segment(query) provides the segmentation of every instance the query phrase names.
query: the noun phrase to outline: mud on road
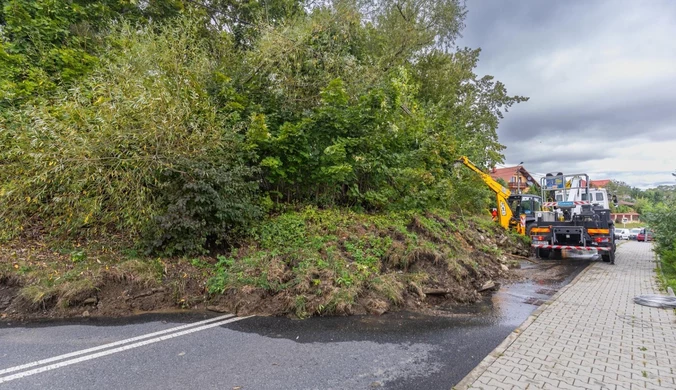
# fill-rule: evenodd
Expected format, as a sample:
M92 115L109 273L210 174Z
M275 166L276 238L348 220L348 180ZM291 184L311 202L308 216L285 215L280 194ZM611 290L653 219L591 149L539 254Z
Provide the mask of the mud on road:
M384 221L365 216L357 222L345 218L335 225L335 234L325 234L328 225L320 218L302 222L316 240L308 243L303 234L298 234L299 241L281 251L252 240L233 250L229 255L209 256L194 259L182 258L127 257L124 251L85 243L68 250L54 250L47 241L18 241L12 245L0 244L0 319L22 319L125 316L161 310L210 310L241 315L286 316L303 318L315 316L374 314L379 315L393 311L422 311L445 304L468 305L479 301L496 288L498 279L514 279L509 270L515 263L512 257L528 255L530 248L526 240L507 232L489 221L428 214L399 217Z
M537 259L530 259L527 261L522 261L520 269L514 269L513 274L516 279L522 281L530 281L545 286L549 286L550 289L558 289L574 278L583 270L595 260L581 259L547 260Z
M88 278L93 282L76 284L77 289L66 291L52 290L36 299L26 294L25 281L14 275L0 274L0 320L28 320L48 318L88 317L117 317L134 315L145 312L194 311L216 310L235 313L279 316L288 315L278 297L263 294L249 293L246 297L212 296L206 290L208 274L188 262L167 262L163 264L164 281L160 283L147 279L139 279L137 274L111 269ZM424 290L411 288L405 291L402 302L397 305L388 305L384 310L374 313L363 302L373 302L373 298L367 295L359 297L351 314L382 314L388 311L410 311L434 315L438 314L445 315L470 308L491 299L494 291L501 289L514 290L510 285L527 283L542 285L537 295L524 298L524 303L539 304L557 291L558 287L568 281L590 262L569 259L558 261L529 259L517 261L520 256L504 256L499 259L478 251L473 251L472 255L482 255L482 272L466 280L448 279L443 262L431 261L421 258L414 266L426 271L438 281L447 281L437 287L433 285ZM486 282L495 283L495 287L479 291ZM58 263L72 267L72 262L62 260ZM88 276L86 271L76 276L80 278ZM476 239L482 241L490 238L481 236ZM223 302L232 299L229 305ZM494 245L499 243L486 241ZM518 252L517 248L509 249Z
M530 259L519 262L522 268L513 270L510 277L499 281L503 284L497 291L483 292L479 301L471 304L440 304L431 313L399 311L379 315L358 315L346 317L316 317L301 321L283 317L256 317L195 334L194 338L176 338L149 349L140 348L125 358L113 358L96 367L96 377L86 376L86 370L40 374L27 379L23 384L49 383L55 388L96 387L96 380L114 378L114 388L143 387L157 387L172 388L186 378L197 381L188 385L193 387L292 388L324 388L447 389L457 383L537 309L538 305L547 300L590 264L587 260L544 261ZM185 323L216 315L192 311L179 314L149 314L124 318L76 318L35 322L25 325L13 322L12 327L40 328L30 330L51 343L54 334L61 334L59 348L71 352L73 340L100 342L100 334L137 334L136 326L165 328L167 323ZM4 345L8 351L17 351L11 356L25 356L16 362L29 361L25 344L18 343ZM139 364L145 367L142 375L129 384L129 377L115 374L125 370L134 373ZM145 373L163 372L155 377ZM43 353L39 345L32 350ZM240 351L231 354L222 351Z
M45 318L74 317L85 316L116 317L133 315L145 312L159 312L192 310L197 312L212 309L210 300L204 289L204 281L193 279L184 280L178 295L175 286L149 286L129 280L108 278L95 290L89 290L75 301L76 305L67 308L61 307L54 302L49 303L50 307L32 307L18 298L21 287L19 279L4 278L0 283L0 319L20 319L27 320ZM467 315L478 310L491 300L496 290L514 294L524 294L523 303L538 305L545 301L571 280L591 262L587 260L566 259L557 261L531 259L518 261L518 268L511 269L500 278L496 279L497 289L484 292L474 301L460 304L455 300L445 300L441 297L431 297L425 304L409 305L400 309L432 315L440 315L444 316L460 314ZM524 286L532 286L527 288L531 293L527 294L522 291Z

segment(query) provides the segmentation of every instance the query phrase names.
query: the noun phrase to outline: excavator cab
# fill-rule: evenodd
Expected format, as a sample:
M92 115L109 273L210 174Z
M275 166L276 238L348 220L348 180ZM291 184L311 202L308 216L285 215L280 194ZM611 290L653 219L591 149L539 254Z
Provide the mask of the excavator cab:
M541 203L540 198L541 197L537 196L519 194L517 195L511 195L508 199L511 208L514 215L526 214L526 216L532 215L535 211L541 211Z
M515 194L509 196L508 200L512 213L514 216L512 224L517 224L521 222L520 220L522 216L525 216L525 228L527 229L536 219L537 212L542 211L542 200L540 196L528 194Z

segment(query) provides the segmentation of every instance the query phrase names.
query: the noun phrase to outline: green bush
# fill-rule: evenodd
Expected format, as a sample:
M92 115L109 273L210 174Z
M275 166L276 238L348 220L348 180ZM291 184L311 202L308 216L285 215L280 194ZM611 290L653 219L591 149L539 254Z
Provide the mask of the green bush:
M256 205L258 184L250 178L253 170L245 165L233 166L221 165L215 167L211 161L189 160L177 165L179 169L165 171L160 177L160 189L157 202L164 207L151 224L146 237L150 249L170 255L177 253L195 253L202 252L210 246L228 243L246 232L250 227L252 222L262 216L261 208Z
M662 271L666 284L676 288L676 200L672 200L666 203L661 203L648 207L645 213L644 218L653 230L654 234L655 250L660 256Z
M0 14L0 169L0 240L16 237L24 230L71 238L120 235L129 240L144 239L150 250L167 253L202 252L211 245L227 242L250 227L264 211L281 211L308 205L326 208L337 206L359 210L401 212L439 208L469 215L488 208L490 193L472 172L453 171L453 162L462 153L484 169L503 159L496 130L504 111L527 98L508 95L504 85L491 77L475 75L480 49L451 51L463 25L464 7L459 0L407 0L400 2L323 2L311 4L295 0L276 0L257 5L213 2L207 9L191 2L91 2L14 0L6 2Z
M101 65L75 87L57 92L52 99L4 113L0 129L0 237L7 239L18 235L25 227L41 225L48 234L79 237L110 233L120 234L129 239L149 237L152 249L164 248L169 252L203 250L211 237L216 241L223 238L220 234L243 229L259 215L255 192L257 184L252 178L256 171L244 165L248 157L241 137L217 111L208 92L217 63L198 26L186 20L178 20L173 26L140 28L124 24L115 29L106 40L108 55L101 59Z
M478 77L474 72L480 51L467 49L453 54L440 50L438 44L442 34L451 40L458 34L463 14L460 2L450 0L431 2L416 0L395 5L386 1L373 9L374 15L343 2L318 7L292 23L265 31L253 49L244 55L245 63L258 64L257 71L247 78L246 91L251 99L246 106L252 112L246 138L260 157L259 163L263 173L263 189L277 202L311 204L322 207L347 206L367 210L425 210L433 208L476 210L487 208L485 184L475 180L456 179L451 167L460 154L468 155L478 166L487 167L502 160L496 131L502 111L527 98L507 95L505 87L490 76Z

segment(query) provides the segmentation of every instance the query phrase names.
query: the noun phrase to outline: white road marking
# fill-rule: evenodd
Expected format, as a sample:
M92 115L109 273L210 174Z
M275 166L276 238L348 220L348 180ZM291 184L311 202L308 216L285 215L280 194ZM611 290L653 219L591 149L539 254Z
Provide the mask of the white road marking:
M161 335L178 331L185 329L228 318L235 316L231 314L220 316L201 321L180 326L139 336L106 344L49 358L21 365L1 370L0 371L0 375L25 369L44 364L51 363L56 361L70 358L113 347Z
M3 383L40 373L82 362L117 353L162 341L189 334L229 323L238 321L252 317L251 315L246 317L236 317L190 329L179 332L173 333L155 338L116 348L107 350L73 359L64 361L11 375L0 378L0 383Z

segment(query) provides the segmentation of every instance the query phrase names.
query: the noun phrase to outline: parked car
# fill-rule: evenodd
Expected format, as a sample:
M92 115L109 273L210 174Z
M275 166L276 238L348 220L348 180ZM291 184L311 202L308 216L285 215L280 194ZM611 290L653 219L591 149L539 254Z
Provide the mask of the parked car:
M629 239L629 229L618 228L620 229L615 229L615 231L614 235L616 240L625 240Z
M634 228L630 230L629 235L629 239L636 239L638 234L639 234L642 229L640 228Z
M637 235L637 241L651 241L653 240L653 236L652 232L648 229L641 229L641 230Z

